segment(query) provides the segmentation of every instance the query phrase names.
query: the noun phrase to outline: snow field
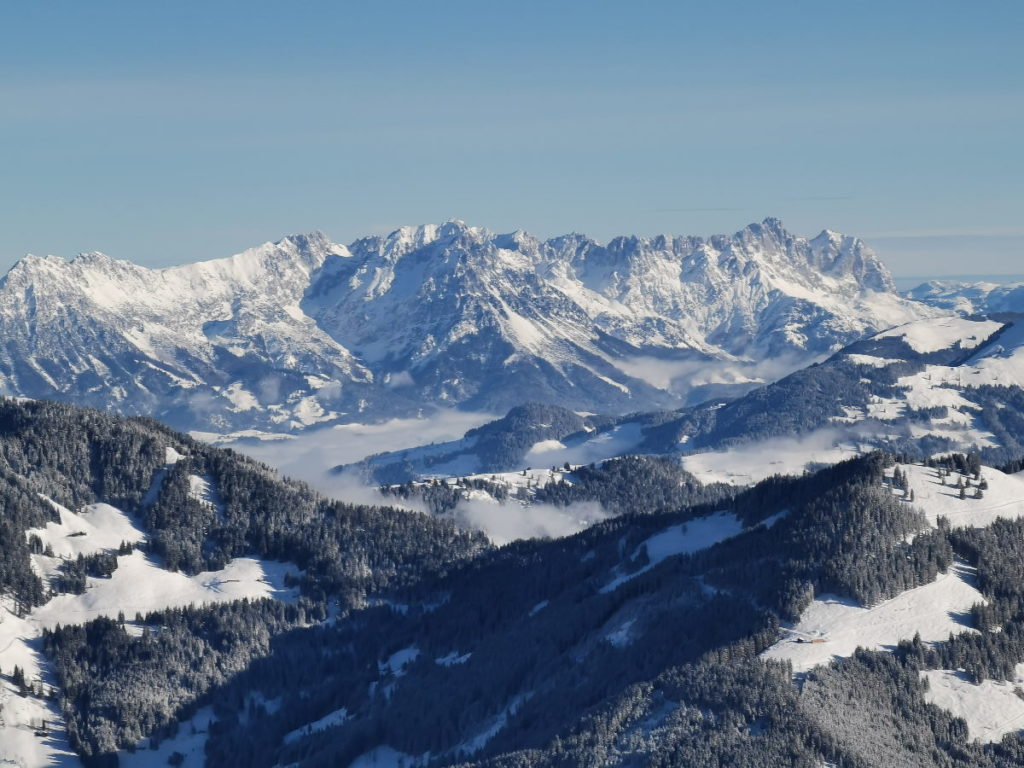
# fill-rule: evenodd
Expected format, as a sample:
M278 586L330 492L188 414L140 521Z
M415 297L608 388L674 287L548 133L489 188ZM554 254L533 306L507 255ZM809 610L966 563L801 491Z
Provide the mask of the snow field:
M960 499L956 485L958 477L966 482L967 477L954 472L945 478L946 484L939 478L937 470L921 465L899 465L899 470L908 476L908 487L914 491L913 505L924 512L930 524L935 526L939 516L947 518L952 527L985 527L993 523L997 518L1016 519L1024 516L1024 474L1008 475L994 468L983 466L980 477L989 484L981 499L973 498L977 482L971 478L972 487L965 490L968 498ZM895 494L902 496L903 492L893 488Z
M946 574L942 574L932 583L908 590L893 598L868 608L862 607L847 599L832 595L819 595L803 613L796 624L785 630L787 636L763 652L761 658L791 661L795 672L802 672L835 659L851 656L856 648L889 649L903 640L911 640L918 632L924 642L945 641L950 635L972 630L959 618L968 614L973 604L987 602L974 584L974 569L959 560Z
M974 321L954 316L949 316L916 321L895 327L876 335L875 338L900 338L915 351L921 353L928 353L952 348L959 342L963 349L974 349L999 329L1002 324L994 321Z
M930 686L925 694L925 700L966 721L971 738L984 743L999 742L1005 734L1024 729L1024 663L1016 667L1016 678L1013 682L985 680L976 685L962 672L951 670L928 670L920 673Z
M122 612L130 620L137 613L145 613L170 607L272 597L285 600L297 599L297 590L284 587L284 575L297 569L287 564L261 561L253 558L235 558L221 570L199 573L193 576L164 570L155 559L139 551L118 558L118 567L109 579L89 578L86 592L81 595L60 594L32 612L32 622L42 628L52 628L59 624L82 624L101 616L116 617Z
M951 634L976 631L963 622L973 604L986 602L974 584L972 568L959 560L951 570L930 584L912 589L868 609L836 596L822 595L815 599L796 624L786 630L786 637L765 651L761 658L789 660L797 673L851 654L856 648L887 649L918 634L924 642L943 642ZM933 527L940 516L948 518L952 526L986 527L1000 517L1013 519L1024 516L1024 474L1008 475L990 467L982 467L981 476L989 484L982 499L972 498L973 490L967 489L967 498L961 499L955 486L959 473L951 473L944 486L936 470L922 465L898 465L914 494L914 506L923 510ZM931 670L921 673L929 684L926 700L966 720L971 737L983 742L999 741L1003 735L1024 728L1024 665L1018 666L1018 679L1012 683L987 680L976 686L955 670ZM904 492L893 488L894 493L903 497Z

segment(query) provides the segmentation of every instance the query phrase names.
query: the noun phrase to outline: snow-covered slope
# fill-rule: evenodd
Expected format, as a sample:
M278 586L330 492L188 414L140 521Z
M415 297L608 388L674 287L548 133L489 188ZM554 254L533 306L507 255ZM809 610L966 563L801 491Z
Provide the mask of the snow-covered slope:
M782 355L789 366L821 356L861 336L936 312L896 294L886 269L860 240L826 231L811 240L794 236L771 218L728 237L619 237L605 246L578 234L541 241L521 231L501 236L457 221L398 230L385 237L366 237L345 248L317 233L263 245L229 258L154 271L92 252L73 259L25 257L0 282L0 392L157 416L177 426L221 432L254 428L284 431L320 423L414 416L425 406L452 405L502 411L529 399L607 413L675 405L707 391L742 391L785 370L774 360Z
M986 602L976 586L973 567L958 561L948 573L942 574L933 582L907 591L873 606L861 606L852 601L832 595L819 595L803 613L799 622L785 629L786 636L763 654L765 658L789 660L798 673L840 657L849 657L856 648L886 648L919 634L924 642L944 641L951 634L973 630L965 621L973 604ZM973 491L961 498L955 484L957 479L970 482L971 477L954 472L946 478L938 469L920 464L898 465L906 480L905 488L914 492L913 506L921 510L934 528L942 517L953 527L985 528L998 518L1016 519L1024 516L1024 477L1006 474L994 468L982 466L979 479L985 482L983 498L975 498ZM954 689L969 698L973 691L942 679L945 684L944 700L950 698ZM906 499L906 490L891 488L894 494ZM886 482L892 483L892 471L886 471Z
M5 340L0 356L0 375L3 393L57 399L131 413L156 414L175 423L305 424L331 416L331 403L342 388L359 388L373 379L370 373L298 308L311 278L328 257L344 256L345 250L316 233L267 244L225 259L153 271L97 253L83 254L70 262L54 257L25 257L0 282L0 324Z
M469 432L459 439L424 444L413 438L405 449L381 453L341 469L357 469L374 484L400 483L412 479L493 475L539 467L575 466L633 454L666 454L680 456L683 467L705 482L749 485L776 474L798 474L878 449L924 455L955 451L983 451L988 462L1001 465L1024 450L1024 323L1011 315L1000 315L1000 321L946 316L905 323L856 342L824 361L732 401L708 403L695 408L611 417L563 413L555 424L559 409L546 409L517 420L506 417Z
M861 606L850 600L832 595L819 595L808 607L795 625L785 630L786 637L762 653L764 658L791 662L795 672L802 672L837 658L852 656L856 648L879 649L896 646L899 641L912 639L918 633L924 642L937 642L947 640L949 635L971 630L958 618L969 613L971 605L985 601L974 583L973 569L958 562L948 573L940 575L934 582L906 591L891 599L871 607Z
M987 282L929 281L907 292L908 297L943 310L953 311L966 315L1002 312L1024 312L1024 283L1003 284Z
M29 681L39 681L49 687L54 684L47 660L39 651L38 639L44 629L84 623L101 616L129 618L168 607L204 604L267 597L289 600L297 598L297 590L284 586L286 574L296 575L299 569L287 564L242 557L231 561L221 571L200 573L190 576L164 569L158 559L137 550L117 556L117 568L109 578L88 578L86 590L81 594L55 594L50 600L23 615L8 596L0 594L0 669L9 674L17 665ZM59 577L61 566L75 557L104 553L116 554L123 543L133 545L143 543L147 538L128 514L105 503L90 504L76 513L50 500L61 520L28 532L48 554L32 554L34 570L48 583ZM50 697L22 696L13 682L0 680L0 763L27 766L80 765L68 745L61 714Z
M645 438L635 451L683 454L684 467L701 478L746 485L774 474L793 474L879 448L925 455L946 451L985 451L989 460L1000 465L1024 449L1024 325L1019 316L1000 315L1000 322L949 316L906 323L850 345L820 365L810 367L734 401L681 412L678 417L644 429Z
M1024 725L1024 699L1021 695L1024 678L1024 664L1017 666L1015 681L984 680L976 684L963 671L951 670L928 670L921 673L929 685L924 697L927 701L966 721L971 738L983 743L999 742L1006 734L1020 731Z
M678 346L697 339L735 355L762 358L795 351L823 351L859 337L871 328L880 329L904 321L909 314L919 316L920 309L909 306L894 294L891 275L861 240L826 230L810 240L789 234L777 219L766 219L729 237L617 238L605 247L580 236L560 237L545 244L545 265L556 286L579 300L604 330L641 346L656 341Z

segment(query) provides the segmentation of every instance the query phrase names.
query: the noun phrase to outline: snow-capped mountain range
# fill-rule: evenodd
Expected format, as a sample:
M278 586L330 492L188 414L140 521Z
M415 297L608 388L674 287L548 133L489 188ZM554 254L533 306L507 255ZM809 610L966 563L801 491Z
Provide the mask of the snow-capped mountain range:
M938 312L896 293L888 271L862 240L825 231L810 240L790 234L773 218L728 237L619 237L604 245L576 233L543 241L521 231L500 235L459 222L413 227L339 246L318 233L287 238L223 259L161 269L148 269L95 252L70 260L26 256L0 282L0 382L5 393L154 416L181 428L221 431L255 428L282 431L315 424L415 414L434 405L501 411L528 400L579 409L624 412L680 405L700 387L750 386L760 380L758 365L783 357L797 366L867 334Z

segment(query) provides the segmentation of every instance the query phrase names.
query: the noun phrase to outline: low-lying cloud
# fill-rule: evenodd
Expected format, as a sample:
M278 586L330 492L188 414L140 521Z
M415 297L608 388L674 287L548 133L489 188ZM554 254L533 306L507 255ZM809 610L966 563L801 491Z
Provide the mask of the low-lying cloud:
M512 501L501 503L484 500L473 499L460 502L453 513L454 522L462 528L482 531L495 545L502 545L519 539L555 538L573 535L610 516L599 502L576 502L565 507L560 507L548 504L523 504Z
M437 411L424 418L399 418L376 424L348 424L308 429L296 434L270 436L266 439L244 438L215 440L218 445L228 447L277 468L284 474L304 481L323 493L331 494L337 479L330 471L335 466L357 462L370 455L438 442L459 439L468 430L499 417L491 413L466 412L450 409Z
M820 361L825 356L813 357L793 354L780 356L757 362L709 360L674 360L651 356L636 356L616 361L616 366L626 374L679 397L689 405L694 405L705 399L718 396L734 396L740 392L781 378L812 363Z

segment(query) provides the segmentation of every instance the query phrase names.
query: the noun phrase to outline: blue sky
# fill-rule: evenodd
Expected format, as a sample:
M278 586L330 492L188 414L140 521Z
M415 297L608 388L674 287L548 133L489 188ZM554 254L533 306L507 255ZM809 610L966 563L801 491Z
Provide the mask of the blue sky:
M6 3L0 13L0 262L5 266L27 252L70 255L94 249L152 266L226 255L289 233L320 229L339 242L404 224L458 218L502 232L522 227L542 236L580 230L603 240L621 233L707 234L734 231L751 221L777 215L796 233L812 235L826 227L864 236L898 274L1024 273L1024 59L1019 40L1024 27L1024 3L1015 2L619 2L202 2L96 2Z

